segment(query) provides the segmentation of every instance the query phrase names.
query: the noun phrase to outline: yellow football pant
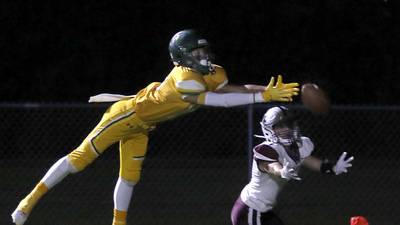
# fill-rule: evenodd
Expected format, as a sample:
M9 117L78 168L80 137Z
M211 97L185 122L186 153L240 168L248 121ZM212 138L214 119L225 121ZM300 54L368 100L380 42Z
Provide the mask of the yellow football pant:
M92 162L100 155L111 145L119 141L120 153L120 177L128 181L136 183L140 180L141 167L147 150L148 136L148 132L151 127L139 119L134 111L134 103L132 98L127 100L122 100L113 104L104 114L100 122L85 139L79 147L71 152L68 156L69 161L78 171L82 170Z

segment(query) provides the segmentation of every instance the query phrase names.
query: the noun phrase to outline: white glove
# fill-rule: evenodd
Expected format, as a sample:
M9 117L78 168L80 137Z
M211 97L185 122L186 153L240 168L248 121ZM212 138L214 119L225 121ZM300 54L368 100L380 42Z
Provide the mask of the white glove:
M295 169L289 166L289 162L285 159L284 158L284 163L283 167L281 171L281 177L288 180L293 179L297 180L301 180L301 179L298 175Z
M346 159L347 152L343 152L336 163L333 168L333 173L334 171L335 175L338 175L342 173L347 173L347 168L351 167L353 165L350 162L354 160L354 157L352 156Z

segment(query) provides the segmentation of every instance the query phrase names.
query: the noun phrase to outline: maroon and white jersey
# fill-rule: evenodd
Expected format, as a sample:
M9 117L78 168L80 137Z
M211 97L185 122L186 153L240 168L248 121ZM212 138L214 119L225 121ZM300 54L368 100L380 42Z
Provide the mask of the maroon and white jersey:
M314 148L312 141L307 137L301 137L302 143L298 145L294 145L288 150L281 144L268 142L266 141L257 146L253 150L254 154L252 168L252 177L250 182L244 188L241 193L241 198L243 202L251 208L261 212L265 212L271 210L275 205L277 196L280 191L287 180L278 176L270 174L271 173L262 172L258 169L257 160L261 160L271 162L279 162L283 165L285 160L289 162L289 166L298 170L302 162L306 157L310 156Z

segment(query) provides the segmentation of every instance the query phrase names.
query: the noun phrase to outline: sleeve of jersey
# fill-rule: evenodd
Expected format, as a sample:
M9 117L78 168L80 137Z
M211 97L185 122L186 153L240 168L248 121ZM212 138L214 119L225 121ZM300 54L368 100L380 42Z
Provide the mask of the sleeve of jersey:
M300 153L302 155L299 157L304 158L305 158L311 155L314 149L314 145L310 138L306 137L302 136L304 137L301 137L302 141L302 145Z
M180 93L191 94L198 94L203 92L206 91L206 87L200 82L193 79L194 80L185 80L177 81L175 84L176 88Z
M253 150L255 160L256 159L261 160L269 162L278 162L279 156L275 149L267 145L263 144L256 146Z
M222 67L215 65L216 69L216 70L215 74L209 75L204 76L204 79L208 87L208 90L213 91L220 89L225 86L228 82L228 79L225 71Z

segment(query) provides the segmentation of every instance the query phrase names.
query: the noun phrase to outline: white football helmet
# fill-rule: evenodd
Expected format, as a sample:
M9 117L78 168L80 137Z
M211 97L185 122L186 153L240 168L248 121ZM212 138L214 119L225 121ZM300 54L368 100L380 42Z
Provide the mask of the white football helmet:
M260 122L264 138L269 142L276 143L280 143L284 145L290 145L296 142L299 145L301 145L301 138L300 131L295 118L291 113L288 108L281 106L273 107L268 110L264 115L261 122Z

